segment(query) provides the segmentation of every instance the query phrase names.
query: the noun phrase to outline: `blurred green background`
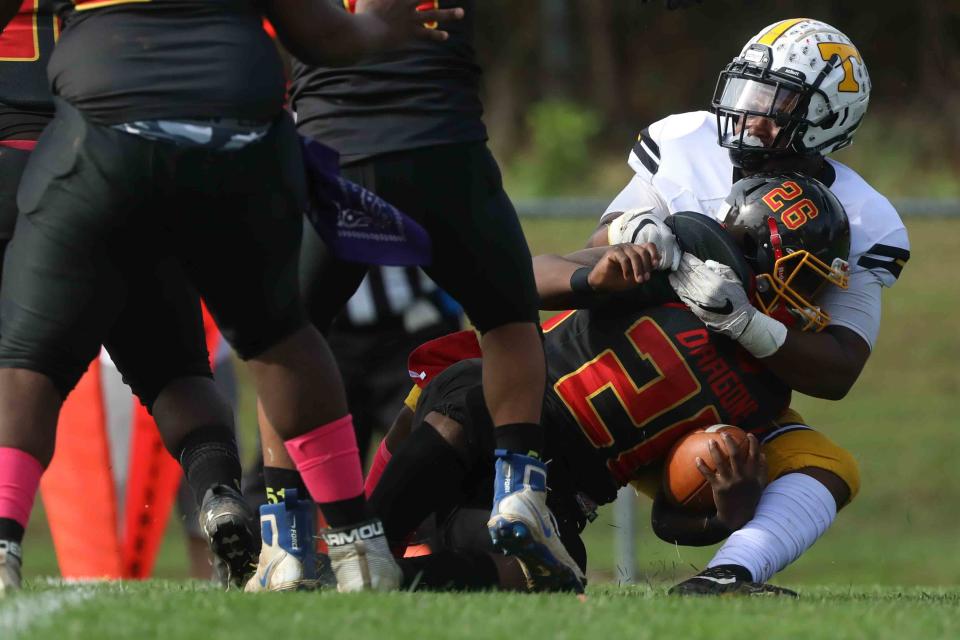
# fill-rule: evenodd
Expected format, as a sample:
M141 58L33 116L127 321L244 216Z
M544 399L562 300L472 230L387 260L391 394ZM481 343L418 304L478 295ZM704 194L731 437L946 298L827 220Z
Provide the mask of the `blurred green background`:
M707 108L719 71L754 33L776 20L803 15L825 20L846 32L859 47L875 86L870 109L854 145L836 155L889 197L960 198L960 68L960 0L913 3L761 0L709 1L685 11L667 12L660 3L635 0L479 0L476 48L485 70L484 96L492 146L503 168L506 185L513 198L591 195L612 198L631 176L625 160L639 129L671 113ZM862 493L841 515L828 535L777 580L787 583L956 585L960 572L955 505L960 504L960 433L957 409L960 386L960 347L955 318L960 309L960 217L953 219L905 219L912 241L912 257L895 288L885 293L879 345L854 389L844 401L831 402L798 397L795 403L808 422L854 452L862 467ZM646 499L641 499L637 545L642 580L669 582L703 564L711 552L665 545L649 533ZM533 253L580 249L601 211L583 211L583 218L524 221ZM608 509L587 531L593 577L615 581L623 572L614 566L612 517ZM31 576L56 574L56 562L39 507L26 542L26 573ZM174 516L157 567L158 577L183 577L188 572L183 536ZM239 419L247 453L253 451L255 408L249 386L243 386Z

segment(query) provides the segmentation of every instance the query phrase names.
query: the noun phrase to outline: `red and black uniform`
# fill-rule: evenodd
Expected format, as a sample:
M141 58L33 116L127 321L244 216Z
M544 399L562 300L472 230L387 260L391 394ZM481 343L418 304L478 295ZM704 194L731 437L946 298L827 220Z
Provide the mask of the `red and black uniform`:
M658 464L675 441L691 430L719 423L734 424L748 431L763 429L788 405L791 390L734 342L710 333L683 304L667 304L637 313L614 314L584 309L558 319L547 328L546 345L549 383L544 407L545 425L562 439L561 456L569 457L576 487L601 504L614 500L616 489L635 478L645 467Z
M129 384L147 405L173 376L210 375L197 293L203 296L220 329L242 357L253 357L306 323L297 285L297 266L305 189L300 151L291 119L283 109L285 89L281 62L254 0L167 0L100 2L52 0L63 29L47 67L56 115L41 137L19 184L17 229L9 248L7 273L0 292L0 366L34 370L49 376L65 396L104 343Z
M23 0L20 10L0 34L0 266L16 220L16 192L29 155L41 133L53 117L54 106L47 83L46 70L59 30L53 11L53 0Z
M583 310L562 314L544 326L549 381L543 407L544 452L551 480L547 502L557 519L562 543L584 569L587 555L579 535L596 505L613 501L620 486L659 470L665 453L685 432L719 423L736 424L748 430L764 431L789 403L790 390L729 339L710 333L684 305L669 303L637 311ZM492 459L494 428L483 399L481 359L457 359L473 352L472 333L461 332L438 340L411 358L411 373L447 366L424 387L413 419L414 431L393 455L371 497L371 504L383 521L389 538L398 543L431 512L438 516L440 547L479 549L490 547L484 525L493 488ZM432 411L449 417L463 426L465 443L459 450L451 446L423 421Z
M612 501L618 489L652 466L658 465L674 442L690 430L720 423L735 424L748 431L765 430L789 403L790 390L733 341L709 332L683 304L669 303L638 311L582 310L562 313L544 325L549 385L544 400L543 421L546 431L545 459L551 460L551 486L556 491L558 483L575 492L583 492L599 505ZM474 431L491 430L482 397L480 360L467 359L446 368L427 385L419 401L414 425L433 410L450 417ZM414 353L410 370L419 370ZM432 351L444 348L438 340Z
M53 116L54 108L47 80L46 69L59 32L59 26L53 11L53 0L23 0L20 10L0 34L0 140L37 140L40 134Z

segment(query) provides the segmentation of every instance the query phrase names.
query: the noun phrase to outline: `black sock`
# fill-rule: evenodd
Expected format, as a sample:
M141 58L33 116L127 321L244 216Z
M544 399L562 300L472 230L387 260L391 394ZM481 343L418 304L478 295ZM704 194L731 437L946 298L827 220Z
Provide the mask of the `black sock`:
M17 522L17 521L10 518L4 518L0 517L0 540L4 540L14 542L18 544L22 543L24 535L24 527Z
M193 431L183 439L178 448L177 457L184 471L188 483L199 505L206 491L215 485L226 485L239 491L242 472L233 428L220 426L201 428Z
M533 423L512 423L494 427L494 436L497 449L504 449L511 452L539 458L543 448L543 429L541 425Z
M430 514L454 505L462 493L461 486L469 468L457 452L438 432L426 423L412 431L393 454L370 500L371 509L383 522L386 534L392 544L403 544L410 533Z
M339 528L351 526L369 520L371 516L371 511L367 505L366 496L362 493L356 497L333 502L317 503L329 528Z
M296 489L300 500L311 500L310 495L297 469L289 469L265 466L263 468L263 475L266 491L267 501L273 503L283 501L285 489Z
M465 591L491 590L499 586L499 576L496 565L493 560L486 552L469 550L441 550L429 555L402 559L398 561L403 573L402 589L411 589Z

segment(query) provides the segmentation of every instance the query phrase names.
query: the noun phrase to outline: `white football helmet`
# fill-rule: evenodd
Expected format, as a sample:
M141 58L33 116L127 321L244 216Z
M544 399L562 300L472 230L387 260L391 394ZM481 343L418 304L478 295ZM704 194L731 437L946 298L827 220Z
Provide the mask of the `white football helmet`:
M795 18L775 23L763 29L747 43L739 55L721 72L712 102L718 121L719 143L728 149L735 165L749 169L759 169L768 159L789 154L826 154L849 145L867 109L871 85L863 58L848 37L834 27L819 21L805 18ZM761 124L764 134L757 134Z

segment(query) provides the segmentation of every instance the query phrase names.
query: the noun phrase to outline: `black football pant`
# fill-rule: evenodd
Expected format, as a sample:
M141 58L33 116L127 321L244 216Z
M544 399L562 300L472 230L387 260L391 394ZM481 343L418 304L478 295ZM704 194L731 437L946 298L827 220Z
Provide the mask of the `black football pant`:
M89 122L76 108L58 99L56 116L39 141L20 183L16 231L8 249L0 297L0 367L29 369L49 376L65 397L105 343L127 382L147 405L172 376L210 375L197 294L204 298L219 328L241 357L252 358L292 333L306 322L298 292L297 271L304 189L302 159L290 117L281 115L262 140L230 152L152 141Z
M452 547L494 552L485 524L493 498L494 478L494 428L483 399L480 360L464 360L447 368L430 383L419 400L412 433L394 452L370 500L370 506L383 522L386 534L392 544L401 544L429 515L435 515L441 544ZM558 452L553 451L549 439L544 456L551 461L548 504L557 519L561 538L568 551L583 569L586 565L586 552L579 535L587 521L576 500L576 490ZM458 450L445 441L423 418L433 411L446 415L464 427L465 446Z
M514 208L503 188L499 168L483 141L434 146L383 155L344 167L341 175L375 193L419 222L430 233L433 249L433 262L424 270L434 281L460 303L472 323L482 332L513 322L538 322L539 301L533 276L531 256ZM310 229L304 234L301 268L301 283L304 300L313 323L324 332L359 285L366 270L366 266L338 261L329 256L319 236Z

